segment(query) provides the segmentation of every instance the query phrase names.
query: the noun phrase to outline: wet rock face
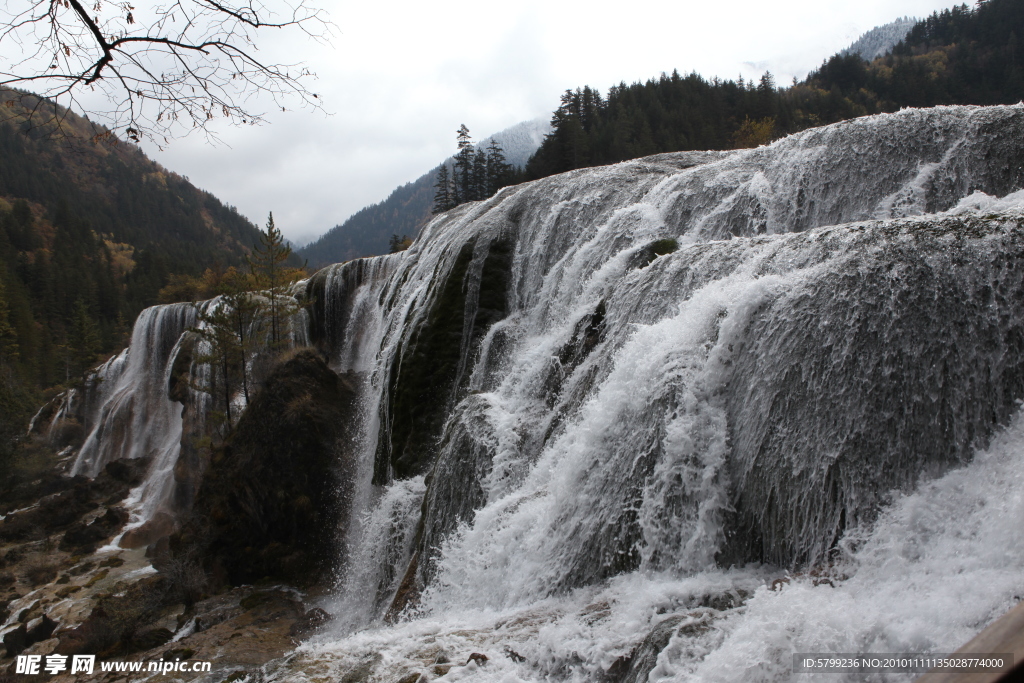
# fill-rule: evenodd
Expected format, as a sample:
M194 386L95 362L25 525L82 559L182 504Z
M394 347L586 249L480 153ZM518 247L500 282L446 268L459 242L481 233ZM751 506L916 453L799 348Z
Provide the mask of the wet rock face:
M172 538L171 546L178 557L197 552L216 580L238 585L269 577L300 584L312 583L328 569L336 551L335 538L324 530L343 526L341 501L350 484L344 441L352 416L353 384L332 372L314 351L300 351L274 369L222 448L216 450L206 471L193 510L179 534Z
M1024 231L1013 223L983 228L968 219L906 224L901 234L882 234L832 267L764 305L751 316L741 347L731 354L725 403L730 429L734 513L719 563L753 561L800 565L822 558L847 528L870 521L887 491L912 487L919 477L967 463L974 449L984 446L996 428L1007 423L1024 394L1024 320L1016 303L1024 299Z
M321 608L317 607L310 610L304 614L289 628L289 635L300 637L310 635L327 624L332 619L331 615Z
M472 358L486 330L506 316L508 307L508 290L512 265L512 245L504 240L478 240L464 244L447 274L434 280L434 298L429 311L405 340L398 358L393 360L374 473L374 484L384 484L392 478L406 478L425 473L433 462L445 422L471 370Z
M175 531L175 519L166 512L158 512L155 516L141 525L126 532L119 541L119 546L128 549L133 549L148 546L162 539L167 537Z
M114 505L126 497L131 486L139 484L145 472L149 461L137 460L133 461L113 461L93 480L80 476L72 477L48 476L9 492L6 502L8 509L28 508L7 516L0 524L0 543L38 540L60 531L71 535L61 542L70 547L77 547L90 552L96 544L113 536L126 521L121 513L110 511L94 522L84 523L80 518L103 505Z
M195 332L188 331L180 339L176 354L172 359L168 376L168 398L181 405L181 433L179 451L173 469L173 485L170 506L176 513L184 513L191 509L210 458L210 444L217 427L206 417L213 404L207 395L195 390L192 385L196 381L192 374L195 367L199 337Z
M129 520L129 514L123 507L107 508L105 513L88 524L81 522L72 525L64 535L59 546L62 550L74 551L78 554L87 554L94 551L101 542L114 536Z

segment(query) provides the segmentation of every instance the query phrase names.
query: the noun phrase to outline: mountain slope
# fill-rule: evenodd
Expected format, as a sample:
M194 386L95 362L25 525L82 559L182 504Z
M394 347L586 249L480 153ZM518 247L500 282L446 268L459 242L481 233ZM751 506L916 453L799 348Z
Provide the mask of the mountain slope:
M136 146L115 140L106 129L30 94L0 89L0 335L5 337L0 359L9 391L39 389L71 382L98 357L122 346L130 323L142 308L153 304L171 274L197 274L209 267L240 265L259 237L259 230L234 209L147 158ZM30 107L56 113L62 120L58 131L50 123L33 127L24 116Z
M908 17L903 17L890 23L876 27L866 32L847 48L839 53L844 56L854 53L869 62L890 52L898 44L904 40L912 28L918 23L919 19Z
M329 264L377 254L387 253L389 240L392 235L415 235L429 219L434 192L434 181L438 169L434 168L414 181L395 189L385 200L362 209L299 251L301 257L307 259L311 268L318 268Z
M499 132L480 141L476 146L485 149L492 141L496 141L502 147L506 162L516 167L523 167L543 141L545 135L551 131L550 117L544 116L528 121L522 122ZM450 157L447 163L452 163Z
M394 235L414 237L430 219L439 165L413 181L397 188L384 200L360 210L313 242L300 250L300 254L314 268L362 257L387 253L389 239ZM485 149L493 139L502 146L507 162L516 167L522 167L540 145L551 128L545 117L517 124L480 141L477 146ZM452 164L451 157L443 163Z
M136 146L111 139L107 130L69 112L64 120L65 135L53 139L46 130L30 130L26 122L9 116L36 102L34 96L17 98L13 91L2 91L0 97L5 115L0 131L0 196L35 202L52 214L63 201L99 233L142 250L152 250L170 272L196 272L218 260L225 263L238 263L258 238L258 229L229 206L222 204L215 196L194 187L187 179L167 170L147 158Z

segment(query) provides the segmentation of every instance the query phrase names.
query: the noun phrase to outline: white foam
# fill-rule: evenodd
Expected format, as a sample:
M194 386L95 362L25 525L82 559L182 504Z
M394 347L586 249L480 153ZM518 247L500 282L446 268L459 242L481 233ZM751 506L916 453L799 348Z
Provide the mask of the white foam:
M957 214L969 212L990 213L996 213L1024 209L1024 190L1019 190L1000 198L985 193L977 190L970 195L960 200L950 213Z
M1018 533L1024 520L1024 416L1020 416L968 465L922 486L915 493L898 496L872 527L851 531L846 538L843 558L831 571L833 585L809 574L792 576L775 591L770 586L782 573L768 567L739 570L711 570L684 577L663 573L631 573L606 583L509 609L449 609L386 628L369 629L333 642L308 644L299 649L299 657L272 672L272 679L298 681L342 672L380 655L373 669L397 679L402 672L425 670L441 650L456 664L444 680L501 681L592 680L633 649L655 625L674 614L699 627L670 639L649 681L835 681L835 675L793 674L792 655L796 652L952 652L1024 596L1024 538ZM722 611L700 606L705 597L739 592L753 593L742 606ZM462 666L473 651L489 656L486 666ZM861 680L911 681L914 674L889 674Z

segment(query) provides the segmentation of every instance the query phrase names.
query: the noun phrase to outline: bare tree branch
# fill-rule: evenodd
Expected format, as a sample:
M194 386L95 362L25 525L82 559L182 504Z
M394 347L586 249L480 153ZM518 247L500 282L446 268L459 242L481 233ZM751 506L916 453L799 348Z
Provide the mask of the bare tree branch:
M7 0L0 12L0 88L29 89L69 110L73 108L107 125L116 133L138 143L143 137L158 143L198 129L214 140L211 122L224 117L233 125L252 125L265 121L267 103L283 109L298 105L322 110L321 99L307 85L316 76L300 64L279 64L260 59L257 38L272 30L295 30L304 38L326 43L334 29L323 11L307 4L308 0L229 1L213 0L179 0L136 7L128 0ZM40 107L40 100L30 99L31 106L18 112L28 111L30 124L60 130L61 107Z

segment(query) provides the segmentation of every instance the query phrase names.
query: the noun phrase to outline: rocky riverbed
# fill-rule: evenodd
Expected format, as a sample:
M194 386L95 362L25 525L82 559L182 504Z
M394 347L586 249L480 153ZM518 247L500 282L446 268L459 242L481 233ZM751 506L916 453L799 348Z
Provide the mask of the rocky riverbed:
M53 468L5 496L0 523L0 636L5 647L0 662L0 680L25 680L15 673L15 655L51 655L97 654L97 661L139 662L168 661L213 662L212 671L195 673L175 672L174 679L209 681L235 680L291 650L327 620L326 612L306 608L307 594L280 584L238 586L213 594L200 570L186 562L169 558L166 537L143 546L153 527L132 529L124 504L131 488L145 470L145 462L112 461L96 479L67 476L60 471L64 465L54 456ZM33 678L113 681L146 678L149 673L101 672L99 663L91 676L41 673Z

